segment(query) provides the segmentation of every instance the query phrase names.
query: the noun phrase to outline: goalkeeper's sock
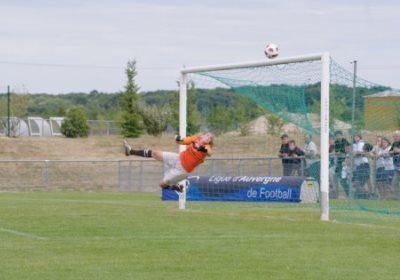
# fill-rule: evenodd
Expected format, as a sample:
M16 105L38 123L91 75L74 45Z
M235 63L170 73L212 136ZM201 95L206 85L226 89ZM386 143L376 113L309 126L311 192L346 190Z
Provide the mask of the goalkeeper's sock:
M164 186L163 189L167 190L171 190L179 192L183 192L183 186L181 185L171 185L173 186L168 185L166 186Z
M148 149L140 150L132 150L134 149L130 150L130 154L133 155L144 157L151 158L152 156L152 150Z
M180 192L183 192L183 186L181 185L173 185L171 188L172 190Z

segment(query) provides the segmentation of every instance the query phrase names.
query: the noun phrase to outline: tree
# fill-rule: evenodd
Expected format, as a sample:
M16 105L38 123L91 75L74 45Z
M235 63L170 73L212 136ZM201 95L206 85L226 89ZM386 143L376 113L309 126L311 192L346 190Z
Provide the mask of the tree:
M29 94L28 93L22 94L18 94L14 93L11 97L11 111L13 116L15 116L22 117L27 116L27 110L31 103L31 98Z
M187 89L187 134L192 135L199 132L201 125L202 121L202 117L200 112L199 112L197 104L197 100L195 84L193 81L189 81ZM171 110L170 118L169 122L178 132L179 128L179 92L175 92L169 102Z
M199 132L201 125L202 120L201 115L197 107L196 100L196 93L195 82L191 81L188 88L187 95L187 133L188 135L192 135L198 132Z
M87 137L89 134L90 129L87 123L87 117L85 111L80 107L74 107L67 111L67 113L65 119L61 126L61 133L68 138Z
M11 116L18 117L24 117L28 116L28 109L32 102L31 96L28 91L24 88L20 89L16 89L12 90L10 98L10 110ZM7 115L7 94L5 94L0 97L0 113L3 117Z
M128 61L127 66L125 72L127 76L127 84L124 92L120 96L120 104L122 111L121 132L124 137L139 137L143 132L143 123L141 115L138 108L138 95L139 87L135 83L135 78L137 74L136 69L136 61L135 60L131 61Z
M169 101L169 105L171 109L171 113L169 119L169 123L176 131L177 134L179 131L179 94L178 92L174 92L171 97Z
M217 106L210 109L207 116L207 124L209 129L213 131L217 135L228 131L234 128L233 113L231 109L227 109L226 107L222 106Z
M166 129L168 124L168 120L170 115L170 111L166 106L162 107L153 105L154 106L144 106L144 110L141 110L141 114L143 119L143 122L146 128L146 132L151 135L156 136L158 136L162 134Z
M279 116L269 113L270 114L266 114L267 125L268 133L272 135L276 135L280 133L284 124L285 124L284 120L279 117Z

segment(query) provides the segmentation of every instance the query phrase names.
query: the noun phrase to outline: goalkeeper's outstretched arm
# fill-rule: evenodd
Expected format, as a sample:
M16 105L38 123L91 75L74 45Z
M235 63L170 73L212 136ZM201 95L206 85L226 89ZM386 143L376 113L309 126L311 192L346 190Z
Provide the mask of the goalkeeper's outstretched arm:
M179 135L178 134L175 138L175 142L176 140L177 144L184 145L190 145L192 142L196 140L197 136L190 136L182 137Z
M205 133L203 134L194 136L190 136L182 137L178 135L175 138L177 144L184 145L193 145L194 148L200 152L202 152L207 154L207 156L211 156L212 151L213 139L213 135L210 133Z

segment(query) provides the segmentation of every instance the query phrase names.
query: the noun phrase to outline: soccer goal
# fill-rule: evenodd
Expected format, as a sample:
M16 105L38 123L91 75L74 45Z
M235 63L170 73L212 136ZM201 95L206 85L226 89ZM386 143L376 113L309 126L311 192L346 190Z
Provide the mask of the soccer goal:
M186 68L181 69L179 101L179 131L182 136L187 135L188 121L188 92L196 88L199 92L200 88L212 88L217 90L213 93L218 94L218 89L222 90L231 89L240 95L248 98L271 114L291 116L295 123L306 131L313 132L319 131L320 137L320 170L319 174L320 190L319 198L320 206L320 219L324 221L329 220L329 111L330 57L328 53L320 53L295 57L228 64ZM301 107L304 97L304 88L306 84L313 85L319 84L319 124L312 125L306 110ZM260 174L253 179L243 172L243 168L234 176L227 176L225 180L244 181L280 180L281 174L274 174L270 171L264 175ZM240 158L244 156L240 162L246 166L245 160L254 162L250 170L260 165L274 165L271 160L267 163L263 161L263 157L272 156L261 152L257 157L246 157L238 152L230 156L227 160L232 162L234 157ZM268 189L264 189L258 195L279 197L289 196L284 190L267 193ZM223 172L210 180L223 180L225 173ZM225 192L215 185L209 187L218 189L211 192ZM206 108L207 114L212 114L211 110L217 108ZM182 208L184 198L182 194L180 204ZM224 114L223 107L219 113ZM213 88L210 83L216 83ZM254 144L247 143L248 147ZM231 138L238 137L233 134ZM254 142L255 146L261 144ZM214 166L219 162L213 162ZM277 135L282 132L278 130ZM248 175L252 175L251 171Z
M368 147L379 146L376 142L379 137L391 138L396 128L396 119L400 101L397 94L386 87L363 79L338 64L326 53L286 58L266 59L259 61L186 68L181 69L179 101L179 131L182 136L208 130L216 135L213 155L192 174L186 194L180 196L180 208L185 208L185 197L188 209L216 207L291 208L314 212L318 205L321 220L328 220L334 210L336 219L341 216L347 219L355 213L366 214L400 214L400 191L398 186L391 186L391 178L381 179L381 159L369 151ZM308 152L295 159L291 156L283 158L277 157L285 134L293 146ZM223 203L227 201L235 201L240 203ZM313 145L314 153L310 152Z

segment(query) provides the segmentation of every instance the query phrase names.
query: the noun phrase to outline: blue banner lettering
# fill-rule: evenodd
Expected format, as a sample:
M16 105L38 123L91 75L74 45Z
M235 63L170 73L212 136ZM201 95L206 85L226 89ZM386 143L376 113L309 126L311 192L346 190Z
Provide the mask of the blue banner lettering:
M260 202L264 201L281 202L300 202L301 185L305 182L303 177L275 177L253 176L213 176L209 177L201 176L192 176L188 178L188 187L186 197L187 201L253 201ZM169 190L162 190L162 200L178 200L178 195L175 191Z

